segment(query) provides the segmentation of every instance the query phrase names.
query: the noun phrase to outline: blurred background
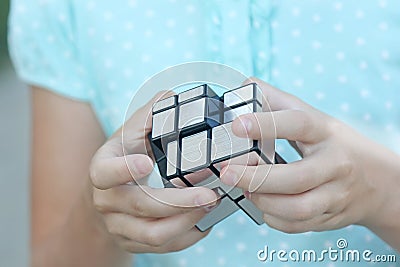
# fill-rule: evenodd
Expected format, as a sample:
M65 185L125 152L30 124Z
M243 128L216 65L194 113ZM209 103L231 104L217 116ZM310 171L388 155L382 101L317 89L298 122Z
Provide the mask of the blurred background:
M9 0L0 0L0 153L0 266L9 267L19 267L28 266L29 244L29 192L28 188L29 152L29 132L30 128L29 121L29 96L27 88L18 80L12 68L7 50L7 16L9 8Z

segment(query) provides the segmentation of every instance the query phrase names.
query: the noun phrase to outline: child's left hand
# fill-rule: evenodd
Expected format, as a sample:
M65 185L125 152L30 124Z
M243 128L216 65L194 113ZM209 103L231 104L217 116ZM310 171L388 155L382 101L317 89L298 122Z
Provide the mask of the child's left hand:
M359 224L369 227L400 249L400 231L393 224L400 216L400 202L399 155L372 141L338 120L319 111L295 97L272 87L264 82L253 78L261 88L273 111L274 122L269 113L246 114L233 122L233 132L240 137L248 137L253 139L270 138L281 138L293 141L304 159L289 164L263 165L255 166L229 165L222 170L222 181L227 184L235 184L251 193L246 194L264 213L264 221L272 227L285 232L293 233L311 231L321 231L339 228L352 224ZM277 129L275 137L274 124Z

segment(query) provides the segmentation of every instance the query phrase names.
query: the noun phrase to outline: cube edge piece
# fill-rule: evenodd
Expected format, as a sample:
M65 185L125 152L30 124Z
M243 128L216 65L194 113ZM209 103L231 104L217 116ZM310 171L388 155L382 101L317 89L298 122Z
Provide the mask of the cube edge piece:
M203 84L196 87L190 89L179 94L178 95L178 104L181 104L192 101L199 98L205 97L209 97L214 98L218 96L214 90L207 84ZM193 94L196 90L200 90L197 94Z
M262 107L262 97L258 89L257 83L253 82L254 83L249 83L245 85L235 88L225 92L222 97L222 101L224 102L225 107L235 107L251 101L254 100L258 101ZM250 86L251 86L251 92L252 96L251 97L243 98L241 95L240 90ZM231 99L227 98L231 93L235 96ZM227 103L227 100L233 101L231 103ZM239 93L235 94L235 90Z
M246 103L242 103L232 108L229 107L225 107L223 111L222 118L222 124L225 124L233 121L235 118L245 114L250 114L256 112L260 112L262 111L262 107L258 101L254 100L251 101ZM235 111L239 111L237 110L242 110L240 111L235 113ZM251 110L250 111L250 112L247 111Z
M172 95L172 96L159 100L154 103L152 107L152 113L153 115L175 106L177 105L177 95ZM163 106L164 103L166 103L167 104Z
M178 147L179 143L178 140L173 140L175 141L172 141L167 144L166 155L167 165L166 176L168 180L169 180L179 175L179 165L178 167L179 161L179 152ZM171 158L170 150L173 149L175 154ZM173 163L175 163L174 167Z
M256 223L259 225L263 224L264 222L263 215L262 211L257 208L251 201L245 198L237 202L237 204L240 208L242 210Z
M225 198L221 198L220 203L212 210L198 222L195 225L197 229L202 232L206 231L213 226L220 222L234 213L240 209L240 208L237 204L227 197L223 197Z
M159 112L152 115L152 138L155 139L164 136L173 134L177 129L177 122L176 122L178 114L177 113L177 108L175 107L171 107L169 108ZM171 127L166 122L171 119L171 115L173 119L172 125L172 129L170 127L168 132L163 132L164 127L160 128L159 125L163 126L168 125L166 126ZM155 123L157 119L161 118L162 124L156 123ZM157 125L157 127L156 128L153 126Z

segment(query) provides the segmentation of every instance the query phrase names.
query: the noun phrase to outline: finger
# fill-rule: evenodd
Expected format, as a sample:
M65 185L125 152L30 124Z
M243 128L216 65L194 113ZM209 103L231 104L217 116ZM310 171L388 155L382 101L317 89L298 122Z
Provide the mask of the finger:
M103 213L112 212L119 212L141 217L161 218L190 212L195 209L210 207L216 205L218 198L216 194L210 189L202 187L182 188L183 189L173 188L157 189L144 186L123 185L103 191L95 190L94 195L94 203L97 209Z
M194 244L205 237L209 234L211 230L205 231L206 232L201 232L195 227L194 227L185 233L180 235L165 246L163 247L166 247L168 251L173 252L179 251L188 247ZM160 251L163 252L164 249Z
M127 251L134 253L161 253L176 252L184 249L196 243L203 238L208 235L210 231L202 232L198 231L196 228L192 228L192 229L170 241L170 242L160 247L156 247L140 243L123 237L119 237L118 243Z
M268 101L268 105L270 106L271 110L294 109L298 109L307 110L312 109L312 107L295 96L283 91L278 89L267 83L255 77L251 77L244 82L245 84L252 83L256 83L261 90L265 99Z
M162 91L156 95L145 105L135 112L135 113L110 139L107 143L98 150L92 161L90 172L93 184L100 189L106 189L113 186L123 184L134 179L139 179L149 174L151 170L149 166L153 164L149 157L142 155L135 155L140 153L147 154L146 134L151 130L151 110L154 102L174 94L170 91ZM134 155L128 155L134 152L135 151Z
M124 124L124 130L127 131L135 133L143 134L143 128L148 133L151 129L151 122L152 108L155 102L166 98L171 96L175 94L173 91L169 91L165 90L166 91L161 91L155 95L152 99L134 113L134 116L131 116ZM138 125L145 126L142 128L138 128Z
M316 143L326 138L328 135L327 127L323 126L326 124L326 120L314 112L295 110L280 110L282 111L255 113L242 115L235 119L232 125L232 130L236 136L258 140L265 139L284 139L296 141L301 141L307 143Z
M214 166L220 173L223 168L224 168L230 165L239 165L256 166L262 164L266 164L265 160L260 160L260 156L255 152L251 152L249 153L231 158L231 159L216 163Z
M90 174L91 180L94 186L99 189L108 189L112 187L132 182L147 176L153 169L153 161L146 155L140 154L136 154L119 157L110 157L112 158L103 157L99 154L93 158L90 168Z
M203 182L204 185L204 181L211 177L215 178L216 179L218 178L210 169L206 168L196 172L185 175L185 179L195 186L202 182ZM186 187L181 179L175 183L181 186Z
M270 227L283 232L292 234L301 233L312 231L321 231L335 228L330 228L325 222L332 218L332 214L322 214L321 216L315 217L309 220L301 221L291 221L287 220L268 214L264 214L264 220Z
M136 242L154 247L160 247L165 245L179 235L188 231L193 228L198 221L206 214L206 210L196 210L183 214L179 214L174 216L153 220L146 218L141 218L128 215L127 214L117 213L108 214L105 218L105 222L108 230L111 234L124 236L125 237Z
M152 108L155 102L168 97L174 95L174 92L170 91L162 91L157 94L145 105L136 111L123 125L121 130L121 134L116 136L117 140L118 138L123 145L125 154L143 153L147 154L151 154L151 150L148 142L147 135L151 131L152 127ZM142 148L146 148L144 152Z
M221 169L229 165L239 165L256 166L260 164L266 164L264 160L261 159L259 155L255 152L251 152L238 156L237 156L228 160L218 163L217 167L218 167L220 171Z
M311 220L312 218L320 216L328 211L334 200L332 193L326 190L323 185L315 189L301 194L292 195L276 194L262 194L252 193L248 195L249 199L265 213L267 213L281 219L294 222L295 221L304 221Z
M314 159L319 157L316 155L311 158L305 159L287 164L283 164L251 166L231 165L224 168L221 172L221 178L222 182L228 185L234 185L250 192L258 193L289 194L298 194L307 191L331 180L337 176L339 170L332 164L325 164Z

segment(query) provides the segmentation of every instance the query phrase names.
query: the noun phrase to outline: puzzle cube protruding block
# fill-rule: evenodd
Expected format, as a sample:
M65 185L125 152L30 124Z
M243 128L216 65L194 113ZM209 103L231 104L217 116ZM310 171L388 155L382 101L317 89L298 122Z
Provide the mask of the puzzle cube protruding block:
M177 111L178 109L177 104L178 104L176 95L169 97L164 99L157 102L153 105L152 118L152 127L151 138L152 144L157 147L153 151L154 154L161 153L160 156L164 155L163 150L163 146L166 144L167 140L172 140L176 139L175 135L177 130Z
M241 209L258 224L263 223L263 214L253 203L245 198L241 189L223 184L219 179L221 164L227 164L231 161L237 164L248 165L250 159L252 164L277 162L274 149L274 140L266 140L260 141L236 137L232 131L232 121L240 115L262 111L262 94L254 82L226 92L220 97L207 85L202 85L165 99L156 102L153 107L153 121L152 132L149 136L154 156L164 183L165 187L180 187L202 186L212 189L221 196L218 206L206 215L197 225L199 230L204 231L233 213ZM283 159L279 156L280 163L284 163Z
M152 113L158 113L165 110L175 107L177 104L177 96L175 95L169 97L158 101L159 102L154 103L152 111L154 112Z
M260 90L256 85L255 83L251 83L235 89L234 89L224 93L223 96L223 101L225 106L228 107L234 107L242 105L248 103L257 101L261 107L262 106L263 100L262 92Z

